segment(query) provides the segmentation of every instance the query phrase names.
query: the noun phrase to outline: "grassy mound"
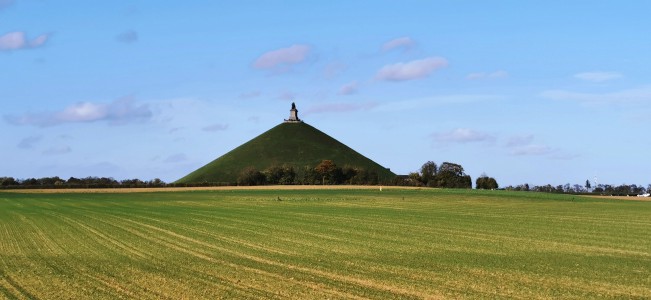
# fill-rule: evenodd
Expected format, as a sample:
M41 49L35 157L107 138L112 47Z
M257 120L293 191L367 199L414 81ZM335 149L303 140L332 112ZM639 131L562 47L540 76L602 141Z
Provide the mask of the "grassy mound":
M393 172L360 154L349 147L306 123L282 123L180 179L175 183L200 183L204 182L221 183L235 183L240 172L247 167L253 167L259 170L264 170L275 165L291 165L299 174L307 166L314 167L323 160L331 160L339 166L347 165L362 168L377 173L381 180L389 180L396 176Z

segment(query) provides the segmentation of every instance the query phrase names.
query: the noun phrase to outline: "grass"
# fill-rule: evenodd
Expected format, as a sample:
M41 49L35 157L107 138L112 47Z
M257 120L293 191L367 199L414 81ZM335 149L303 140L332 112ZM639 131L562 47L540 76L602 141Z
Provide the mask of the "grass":
M376 172L381 180L389 181L397 175L387 169L319 130L305 123L282 123L218 158L180 179L175 183L200 183L205 182L228 183L236 183L240 172L246 168L251 166L261 171L275 165L279 166L284 165L293 166L296 172L302 175L306 166L314 168L323 160L331 160L340 167L347 165L363 168L367 170Z
M147 193L41 194L0 193L0 297L23 299L88 298L99 299L122 298L154 299L205 298L370 298L374 299L469 298L524 298L528 299L573 298L649 298L651 294L651 202L619 201L530 193L413 189L377 190L226 190Z

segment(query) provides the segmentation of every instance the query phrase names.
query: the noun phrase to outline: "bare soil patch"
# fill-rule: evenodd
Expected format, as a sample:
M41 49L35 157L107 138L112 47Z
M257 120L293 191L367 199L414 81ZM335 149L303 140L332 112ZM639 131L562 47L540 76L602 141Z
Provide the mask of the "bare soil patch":
M603 199L618 200L638 201L640 201L651 202L651 197L647 197L627 196L604 196L598 195L600 196L594 195L596 196L584 196L586 197Z
M68 193L138 193L161 192L199 191L216 191L239 190L322 190L326 189L331 190L372 190L401 189L421 189L417 187L393 186L372 186L350 185L278 185L276 186L232 186L210 187L180 187L158 188L110 188L88 189L25 189L3 190L3 192L22 193L41 193L45 194Z

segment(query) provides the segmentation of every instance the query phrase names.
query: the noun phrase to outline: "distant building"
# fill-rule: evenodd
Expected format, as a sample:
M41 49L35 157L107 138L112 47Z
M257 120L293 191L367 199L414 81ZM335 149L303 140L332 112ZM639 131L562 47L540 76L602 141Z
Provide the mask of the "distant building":
M295 103L292 103L292 106L290 111L290 115L289 119L285 119L284 122L287 123L299 123L304 122L298 118L298 111L296 108L296 107Z

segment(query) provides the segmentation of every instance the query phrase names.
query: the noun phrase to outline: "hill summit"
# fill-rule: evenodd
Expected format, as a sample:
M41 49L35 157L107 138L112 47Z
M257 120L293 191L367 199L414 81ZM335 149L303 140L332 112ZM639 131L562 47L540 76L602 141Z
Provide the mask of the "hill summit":
M324 160L331 160L338 166L347 166L362 169L377 175L380 182L393 179L396 175L394 173L319 130L309 125L298 118L298 110L293 102L289 119L256 137L180 179L175 183L195 184L206 183L234 184L242 171L252 167L258 170L262 171L274 166L292 166L300 177L303 170L315 167Z

